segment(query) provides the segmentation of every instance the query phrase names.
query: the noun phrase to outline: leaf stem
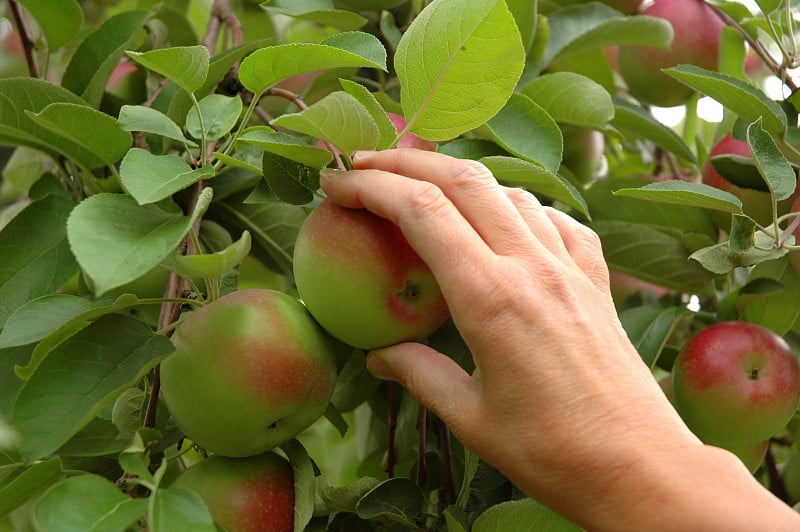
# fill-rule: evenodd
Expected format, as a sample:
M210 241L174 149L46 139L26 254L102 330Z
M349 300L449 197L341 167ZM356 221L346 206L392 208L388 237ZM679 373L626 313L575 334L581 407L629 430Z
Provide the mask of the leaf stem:
M9 0L8 4L12 14L22 46L24 53L29 73L31 77L35 78L39 77L38 69L33 54L34 43L29 34L28 29L23 17L22 12L16 0Z

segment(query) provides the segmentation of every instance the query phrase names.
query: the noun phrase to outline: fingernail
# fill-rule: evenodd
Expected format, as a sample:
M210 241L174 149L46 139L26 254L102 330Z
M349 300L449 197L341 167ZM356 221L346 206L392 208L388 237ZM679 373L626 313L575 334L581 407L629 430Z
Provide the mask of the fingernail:
M351 157L353 162L356 163L361 162L369 158L373 155L377 153L376 151L364 150L358 151L353 153Z
M327 178L334 178L344 173L344 170L339 169L335 168L327 168L327 167L320 170L320 177Z
M368 355L366 359L366 367L371 374L377 378L384 380L397 381L396 376L387 362L377 354L373 352Z

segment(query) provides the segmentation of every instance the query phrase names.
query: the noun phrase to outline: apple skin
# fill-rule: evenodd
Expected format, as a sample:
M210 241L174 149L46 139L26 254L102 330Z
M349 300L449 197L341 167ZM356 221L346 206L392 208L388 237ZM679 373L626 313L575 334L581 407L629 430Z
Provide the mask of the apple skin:
M362 209L348 209L326 199L321 202L307 218L299 230L294 249L294 277L299 294L313 316L331 335L356 348L369 349L395 344L404 341L424 339L440 327L450 314L437 282L429 268L411 247L398 227L391 222Z
M273 451L248 458L231 458L215 455L196 463L181 473L171 486L189 489L197 493L204 501L215 522L232 531L243 532L269 531L274 532L292 532L294 524L294 509L295 499L293 470L288 461Z
M751 473L755 472L763 462L767 451L770 445L770 440L767 439L762 441L750 444L734 445L726 445L724 448L736 455L748 469Z
M603 167L603 161L605 146L605 136L599 131L564 124L560 124L563 140L563 147L562 164L568 168L579 184L586 184L599 177L599 174Z
M750 150L746 141L735 139L728 133L718 141L710 151L702 173L702 182L706 184L731 193L740 199L743 205L743 212L761 225L770 225L772 221L772 204L769 192L740 187L733 184L727 180L716 171L711 162L711 158L718 155L725 155L729 154L752 158ZM778 202L778 216L788 212L792 203L798 196L796 192L791 198ZM729 225L730 221L728 214L723 217L717 216L713 219L719 226Z
M768 439L784 428L796 410L800 396L800 371L797 360L787 343L777 334L761 326L741 321L727 321L710 325L693 336L684 347L674 362L672 392L676 409L690 429L704 442L726 448L751 444Z
M423 139L412 133L408 133L398 142L397 147L400 148L414 148L429 151L437 151L437 143ZM405 128L407 123L404 117L395 113L387 112L387 115L395 127L396 131L399 133Z
M673 26L674 36L672 45L669 50L640 46L620 46L618 54L619 72L633 95L644 102L661 107L672 107L684 104L692 94L693 90L660 70L684 63L693 64L715 72L718 66L720 35L724 23L703 0L657 0L641 11L641 14L666 19Z
M196 310L179 325L172 337L176 350L161 363L161 384L163 397L177 425L190 440L210 452L232 457L251 456L265 452L289 440L316 421L326 410L333 392L337 374L333 343L298 300L284 293L267 289L248 289L230 293Z

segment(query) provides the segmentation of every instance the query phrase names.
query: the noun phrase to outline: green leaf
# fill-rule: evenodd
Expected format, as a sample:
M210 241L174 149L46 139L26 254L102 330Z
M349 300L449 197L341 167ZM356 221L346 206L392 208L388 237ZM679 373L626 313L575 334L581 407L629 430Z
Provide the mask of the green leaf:
M192 93L202 87L208 77L210 56L207 47L200 45L188 46L156 49L145 52L126 51L127 55L143 66L171 80L188 93Z
M57 195L50 195L31 203L11 220L0 232L0 284L0 328L4 325L9 315L25 303L38 297L54 292L70 279L77 271L77 264L68 246L65 225L73 205L67 198Z
M330 142L344 153L351 153L358 150L371 150L376 147L380 138L379 130L367 109L354 97L344 91L338 91L330 94L300 112L282 115L271 122L275 126L288 128Z
M757 227L756 222L747 216L742 214L733 214L729 238L730 249L735 253L743 252L748 250L753 246L755 239L755 234Z
M762 129L762 118L760 117L747 127L747 142L754 161L762 177L767 184L774 199L779 201L789 198L794 192L798 181L794 170L778 148L776 144L768 133Z
M91 321L104 315L131 307L137 303L138 299L133 294L125 294L116 299L104 298L98 300L90 307L70 317L47 333L36 345L27 365L15 368L17 374L22 380L27 380L39 364L54 346L84 327Z
M525 95L514 93L504 107L493 117L489 120L483 129L487 131L491 139L509 152L523 159L541 166L548 171L553 173L557 172L562 158L563 146L561 131L556 123L547 112Z
M213 141L219 139L231 131L236 124L242 111L242 100L237 96L232 97L219 94L210 94L199 101L200 112L203 120L203 127L206 141ZM196 139L204 138L197 113L197 109L193 107L189 112L186 121L186 127L189 134Z
M14 509L20 506L31 498L40 494L48 487L63 476L62 464L57 457L49 460L38 462L30 466L9 482L0 485L0 517L4 516Z
M29 118L38 125L61 137L75 146L74 151L66 156L91 169L103 166L110 166L123 156L132 144L132 135L121 129L114 118L106 114L81 104L61 103L52 103L36 114L28 111Z
M771 260L758 264L751 270L749 279L751 283L761 280L777 280L784 287L780 290L764 294L747 303L742 312L742 319L769 328L781 336L785 335L800 318L800 305L795 304L800 298L800 278L795 274L788 256L785 256L777 260Z
M118 460L119 464L128 475L135 476L152 485L158 484L153 473L149 470L150 460L150 450L154 447L151 445L161 439L162 435L159 431L150 428L142 427L136 430L131 442L118 456ZM156 475L159 474L157 470Z
M395 477L382 482L364 495L357 504L356 513L363 519L371 519L382 516L413 526L415 519L421 516L424 499L422 491L411 479L403 477Z
M269 152L315 168L321 168L328 165L331 161L333 156L329 150L315 147L307 143L295 136L284 133L267 130L248 130L238 138L237 142L259 147ZM261 173L261 164L254 171Z
M302 207L293 205L276 203L244 204L233 199L214 203L212 215L220 219L232 230L248 230L253 237L254 251L260 252L260 257L267 266L292 276L292 254L298 230L306 216L306 210Z
M65 532L95 532L115 530L126 530L146 514L147 498L133 499L126 495L111 481L98 475L86 474L69 478L52 487L35 506L35 519L41 530Z
M200 496L194 492L183 488L172 487L165 489L160 489L151 495L154 499L152 520L149 524L152 532L171 532L181 530L203 532L216 532L217 528L214 524L212 517Z
M64 72L61 85L80 96L93 107L99 107L109 78L118 64L125 48L130 47L138 33L150 16L147 11L127 11L113 16L104 21L100 27L85 37L73 54Z
M137 131L155 134L183 143L191 147L199 146L193 141L186 138L178 125L171 119L163 113L150 107L139 105L124 105L120 110L118 119L118 123L123 130L132 132Z
M239 71L240 80L244 87L258 95L279 81L297 74L323 69L346 67L367 67L385 70L385 50L377 39L371 36L361 41L364 46L358 53L329 44L317 43L294 43L272 46L256 50L242 61ZM374 52L379 49L383 51L382 61L376 58Z
M748 248L744 249L740 241L734 249L729 240L694 252L690 257L709 271L718 274L726 274L738 267L749 267L768 261L780 258L789 253L786 248L773 248L774 239L760 231L755 233L754 240Z
M472 532L489 532L502 531L529 532L554 531L561 532L579 532L583 529L579 527L535 500L528 498L512 501L507 501L490 507L477 518L473 524Z
M96 417L91 421L56 451L59 456L66 457L86 457L112 455L117 454L125 448L126 442L118 438L119 432L116 426L110 421L101 417Z
M265 10L298 19L304 20L338 28L344 31L354 30L360 28L366 24L368 20L355 12L334 8L332 1L320 0L267 0L262 6Z
M761 174L753 158L732 154L712 155L708 160L716 171L729 182L740 187L758 190L765 192L769 192L769 188Z
M18 0L30 13L36 20L43 32L48 42L49 53L53 54L60 48L78 34L84 22L84 15L80 4L75 0Z
M304 205L310 203L314 198L315 193L319 188L319 172L315 169L269 152L264 152L263 159L263 174L269 189L281 200L296 205Z
M295 514L294 521L294 532L303 532L313 515L315 501L314 480L314 469L310 458L306 450L298 440L293 439L281 446L281 450L285 453L292 466L294 476L295 502L294 510Z
M450 140L483 124L502 109L515 89L525 64L525 50L513 16L503 0L444 1L434 0L414 20L402 37L395 55L395 67L401 88L401 103L410 131L427 140L439 141Z
M670 128L655 119L652 114L635 105L617 100L615 104L615 114L610 124L628 137L645 139L689 162L697 163L696 156L680 137Z
M338 512L343 512L354 513L356 508L357 502L380 482L376 479L371 477L361 477L345 487L337 487L331 486L321 481L322 477L317 477L315 493L316 493L315 514L320 515L328 515Z
M367 110L378 128L379 134L379 139L376 149L380 150L388 148L398 133L392 122L388 117L386 112L372 93L367 88L360 84L346 79L340 79L339 81L344 90L362 104Z
M239 240L233 243L221 251L209 254L191 255L186 256L177 254L173 257L173 271L184 277L218 277L238 266L250 252L251 244L250 232L244 231Z
M44 457L56 450L91 421L122 392L140 379L174 348L167 337L153 334L148 327L138 320L128 316L112 314L102 317L55 347L39 365L20 391L15 406L14 418L16 427L23 438L22 455L27 460ZM63 378L71 374L76 378Z
M155 204L139 206L131 196L119 194L100 194L87 198L74 209L67 223L67 233L71 247L78 261L95 285L95 293L99 295L139 277L154 267L175 248L189 231L194 220L203 214L211 201L212 189L205 188L192 216L183 216L173 210L168 211Z
M96 303L84 298L68 294L49 294L29 301L11 313L0 333L0 349L25 345L39 341L68 320L83 311L93 307Z
M663 71L697 91L715 100L744 120L751 123L761 117L764 129L769 133L781 137L787 129L787 118L785 113L779 105L767 97L761 90L746 82L733 77L711 71L692 65L683 65L667 69Z
M212 165L206 164L200 168L192 169L185 160L175 154L161 155L154 155L148 151L140 148L131 148L122 161L119 172L122 182L126 189L136 200L141 205L151 204L163 200L201 180L213 178L215 173Z
M741 200L730 193L708 185L680 180L669 180L660 182L654 182L638 188L623 188L612 192L616 196L624 196L652 201L705 208L740 214L742 205Z
M273 39L261 39L247 42L237 47L232 48L216 55L210 60L207 78L200 88L193 92L196 98L200 98L214 91L220 82L237 62L255 50L270 43ZM190 93L179 91L173 96L166 113L172 120L182 126L193 104ZM165 90L169 90L169 85Z
M593 129L602 130L606 128L609 121L614 118L615 110L611 96L601 85L582 75L572 72L556 72L540 76L525 84L521 92L545 110L555 121Z
M80 105L86 105L85 101L66 89L37 78L0 78L0 144L26 146L41 150L55 158L59 155L68 157L78 150L78 147L59 136L43 128L31 119L29 115L38 113L52 103L68 103Z
M548 16L549 38L541 67L547 67L551 62L564 59L588 50L614 45L639 45L667 49L671 44L673 36L672 26L664 19L644 16L626 17L617 11L599 3L587 3L563 8Z
M656 306L643 306L624 310L619 315L620 320L629 338L643 360L651 369L655 367L662 349L666 343L680 318L689 312L685 307L676 307L664 308Z
M373 34L364 32L352 31L350 32L343 32L332 35L322 40L320 44L341 49L366 59L371 62L374 68L378 68L385 71L387 70L386 59L386 49L378 38ZM351 67L356 65L340 65L336 68L347 66Z
M585 201L578 190L566 180L555 174L548 171L537 165L517 158L504 156L490 156L481 158L480 162L486 166L501 183L510 186L517 186L538 194L544 195L575 208L588 217L589 211Z
M688 260L690 253L678 239L649 226L625 221L609 220L597 220L590 225L601 239L604 255L609 268L630 274L640 279L660 286L692 293L707 295L713 292L712 275L697 263Z

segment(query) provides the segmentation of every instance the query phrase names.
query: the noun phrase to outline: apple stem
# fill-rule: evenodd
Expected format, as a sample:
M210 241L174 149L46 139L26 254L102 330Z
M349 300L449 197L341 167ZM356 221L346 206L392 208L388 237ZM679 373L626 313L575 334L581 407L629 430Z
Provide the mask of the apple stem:
M449 430L445 423L438 419L435 420L438 431L439 445L444 468L444 472L443 485L441 493L442 498L446 507L454 504L456 500L455 488L453 483L452 460L452 450L450 434Z
M427 431L427 408L420 405L419 408L417 423L418 437L418 453L416 473L416 482L419 487L424 490L425 485L427 481L426 460L425 451L426 453Z
M788 504L790 504L790 499L777 468L777 466L772 452L771 443L767 450L764 459L764 464L769 480L769 490L777 497Z
M387 456L385 470L388 478L393 478L394 474L395 452L395 436L397 424L397 386L395 382L389 381L387 385L388 414Z

